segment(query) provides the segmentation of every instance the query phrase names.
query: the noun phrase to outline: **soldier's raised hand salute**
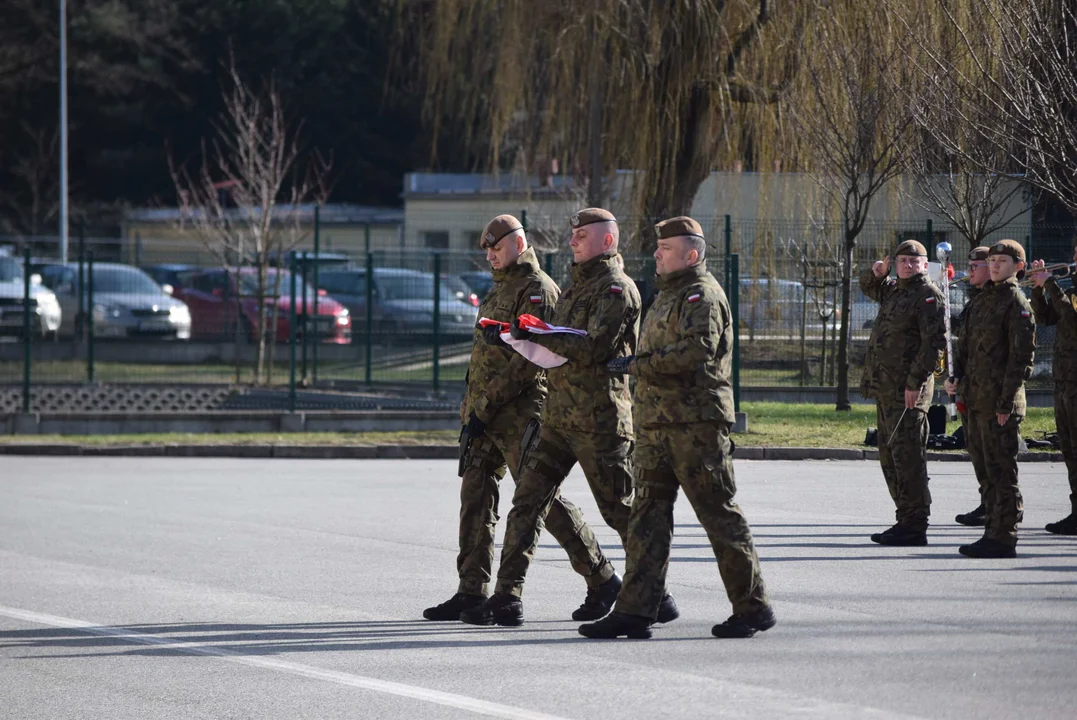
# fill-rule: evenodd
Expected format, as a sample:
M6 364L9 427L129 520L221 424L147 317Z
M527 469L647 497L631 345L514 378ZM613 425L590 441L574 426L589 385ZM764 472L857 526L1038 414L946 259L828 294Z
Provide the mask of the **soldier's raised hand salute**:
M886 255L883 259L875 262L872 269L875 276L879 278L885 277L889 274L890 266L890 256Z

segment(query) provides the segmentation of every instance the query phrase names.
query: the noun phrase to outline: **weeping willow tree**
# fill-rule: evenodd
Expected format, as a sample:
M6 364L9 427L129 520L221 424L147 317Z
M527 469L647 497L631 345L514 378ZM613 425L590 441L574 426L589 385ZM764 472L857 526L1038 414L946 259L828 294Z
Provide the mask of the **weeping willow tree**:
M618 208L640 216L640 250L653 245L652 219L688 213L703 181L715 167L771 168L781 156L785 129L778 102L791 86L797 72L799 37L816 3L769 0L699 0L672 3L653 0L563 0L555 3L526 0L440 0L401 3L408 22L419 28L414 47L419 49L428 98L427 113L436 141L451 126L456 141L483 150L490 168L540 173L555 159L560 168L588 184L588 204L607 205L613 185L613 170L632 169L628 207Z

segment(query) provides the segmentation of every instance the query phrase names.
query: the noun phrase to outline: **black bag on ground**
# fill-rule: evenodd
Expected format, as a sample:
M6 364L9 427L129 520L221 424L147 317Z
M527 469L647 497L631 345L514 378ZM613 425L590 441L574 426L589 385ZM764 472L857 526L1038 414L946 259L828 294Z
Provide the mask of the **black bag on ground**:
M946 406L939 404L934 404L929 407L927 415L929 426L929 435L946 435L947 414L947 410Z

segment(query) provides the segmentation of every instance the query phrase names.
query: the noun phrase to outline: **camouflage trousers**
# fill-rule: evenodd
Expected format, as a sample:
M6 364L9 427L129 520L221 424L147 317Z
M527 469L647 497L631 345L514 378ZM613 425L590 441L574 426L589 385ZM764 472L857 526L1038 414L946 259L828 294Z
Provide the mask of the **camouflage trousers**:
M1019 438L1019 426L1024 417L1011 415L1005 425L1000 426L994 413L970 411L968 416L970 435L976 437L982 452L986 479L983 497L985 508L985 536L1012 547L1017 544L1017 525L1023 518L1023 500L1018 484L1018 470L1017 461Z
M969 428L968 413L960 413L960 418L964 432L966 450L969 456L978 484L979 492L982 504L986 485L986 471L984 465L984 460L979 438L972 436Z
M618 533L623 543L627 532L633 488L630 461L632 441L613 435L560 431L543 425L537 440L525 452L521 474L508 518L495 591L521 596L527 571L534 556L543 525L550 527L552 509L558 500L561 486L573 466L579 462L605 522ZM597 542L577 508L568 504L574 528L580 528L580 535L591 539L594 544L588 549L595 557L602 557ZM589 587L594 587L611 578L614 573L612 565L607 563L587 578Z
M1070 499L1072 512L1077 514L1077 383L1056 383L1054 393L1056 428L1060 444L1060 448L1067 467L1069 485L1071 490Z
M719 573L735 613L748 612L769 604L750 528L743 513L733 500L736 491L732 459L732 446L726 422L669 425L661 428L646 428L638 431L638 443L633 458L636 481L636 496L632 506L626 549L626 574L615 608L619 612L655 619L664 593L673 536L673 511L679 488L683 490L708 538L717 560Z
M905 411L904 405L877 402L877 415L879 459L886 484L896 507L896 521L916 530L926 530L930 513L931 498L926 465L926 451L928 436L928 423L926 413L915 408Z
M458 568L459 580L458 592L479 595L488 595L494 556L494 537L500 499L499 483L508 468L514 481L518 481L517 471L521 456L520 444L528 418L524 417L509 423L499 423L487 427L486 435L472 443L461 485ZM612 575L612 566L603 554L593 533L583 520L580 509L559 495L551 501L545 525L559 544L564 548L575 571L584 576L590 586L599 584Z

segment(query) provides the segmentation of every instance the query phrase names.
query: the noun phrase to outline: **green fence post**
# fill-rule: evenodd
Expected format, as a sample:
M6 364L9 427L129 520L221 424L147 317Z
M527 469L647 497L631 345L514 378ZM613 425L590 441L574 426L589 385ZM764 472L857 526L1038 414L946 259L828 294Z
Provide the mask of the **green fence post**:
M319 281L320 249L320 205L316 205L314 209L313 255L314 253L313 284L314 295L313 304L313 314L314 318L313 327L312 368L312 385L317 387L318 376L319 352L319 299L318 295Z
M296 281L296 254L294 250L290 252L290 294L289 327L290 336L289 343L290 354L288 406L290 412L294 413L296 405L296 334L297 326L296 290L297 286Z
M364 252L369 255L371 252L371 226L369 222L364 224Z
M88 382L93 383L95 379L95 363L94 352L95 346L94 323L94 254L92 250L87 252L87 299L86 306L88 310L86 314L87 326L87 366ZM82 294L82 288L79 288L79 293Z
M723 231L725 250L725 257L726 261L724 265L725 287L728 291L730 289L731 271L730 257L732 253L731 249L732 239L731 215L727 214L724 217L724 231Z
M365 318L366 325L365 350L365 381L368 386L372 384L372 339L374 330L373 325L374 281L374 257L372 252L366 252L366 289Z
M308 334L313 323L310 317L309 299L306 294L308 275L308 253L302 252L300 261L301 281L299 293L302 297L303 306L302 323L302 355L300 376L302 380L302 384L306 386L308 375Z
M733 328L733 342L732 379L735 411L739 411L740 407L740 344L739 321L739 254L730 254L730 258L731 293L730 297Z
M544 270L547 275L553 278L553 253L546 253L544 256Z
M77 312L75 326L75 340L76 344L80 343L84 340L85 318L86 309L84 300L85 300L83 292L85 287L85 236L81 224L79 230L79 238L78 261Z
M32 252L28 243L24 250L24 262L23 266L24 278L23 319L23 349L24 363L22 393L22 408L24 413L30 413L31 361L31 345L32 341L31 322L31 309L30 305L31 295L31 264Z
M525 207L521 212L520 222L525 233L528 231L528 219L527 210Z
M434 295L433 318L433 386L435 392L439 390L440 372L440 319L441 297L441 273L442 257L441 253L435 253L433 258L434 266Z
M933 248L934 244L933 235L933 223L930 218L926 220L926 236L924 244L925 248L928 250L929 258L933 256Z

